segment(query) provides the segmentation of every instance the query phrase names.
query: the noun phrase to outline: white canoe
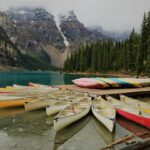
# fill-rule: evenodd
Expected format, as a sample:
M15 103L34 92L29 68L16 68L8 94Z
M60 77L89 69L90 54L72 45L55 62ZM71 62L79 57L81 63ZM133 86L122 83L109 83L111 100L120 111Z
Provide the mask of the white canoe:
M71 102L69 101L59 101L61 102L57 102L54 104L46 107L46 113L48 116L54 114L58 113L59 112L71 104Z
M101 97L97 97L93 102L92 109L92 111L95 117L102 123L103 123L106 128L111 132L112 132L115 124L116 114L115 108L106 101Z
M150 86L150 78L122 78L123 80L128 81L131 83L134 83L132 84L136 85L134 84L139 85L143 87Z
M13 87L16 92L23 93L21 92L26 93L32 93L47 92L54 92L58 90L58 88L54 88L46 86L47 85L43 86L45 85L41 86L43 85L39 86L34 86L36 87L32 86L26 86L15 84L14 83Z
M120 100L125 103L133 106L134 107L144 111L145 112L150 113L150 104L145 102L140 101L130 97L128 97L124 95L120 95Z
M57 102L57 100L55 99L50 99L52 98L47 99L43 98L44 99L38 99L30 102L26 102L24 103L24 107L26 111L37 110L35 109L47 108L45 107L53 104Z
M88 114L90 110L92 101L91 102L91 98L86 98L84 99L79 102L74 103L70 105L60 112L54 119L54 128L57 132L58 131L64 128L73 123L82 118Z
M21 85L15 84L13 84L13 88L31 88L28 86Z
M52 88L54 88L52 86L48 85L41 84L29 82L29 84L28 82L29 87L36 87L34 88L39 87ZM57 87L57 89L58 89L58 88Z
M27 97L21 96L14 96L4 95L0 95L0 100L8 100L19 99L23 99Z
M82 101L80 100L87 98L85 97L74 97L76 96L72 97L60 98L58 98L58 102L57 102L54 104L46 107L46 113L48 116L54 114L58 113L62 110L68 106L72 103L75 102L77 102Z

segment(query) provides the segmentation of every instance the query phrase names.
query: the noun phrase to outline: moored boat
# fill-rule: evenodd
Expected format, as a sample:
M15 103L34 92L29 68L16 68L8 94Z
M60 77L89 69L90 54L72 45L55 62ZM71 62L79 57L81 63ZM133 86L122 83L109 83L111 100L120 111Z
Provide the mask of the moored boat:
M112 87L116 88L120 86L118 83L108 78L94 78L94 79L104 82L110 86L108 87Z
M120 100L125 103L131 105L136 108L142 110L147 113L150 113L150 104L149 104L145 102L143 102L133 98L125 96L126 95L120 95Z
M126 104L112 97L108 96L107 98L108 102L112 104L116 109L116 112L122 116L130 120L143 126L149 129L150 129L150 114L148 113L146 113L143 111L133 107L133 106Z
M54 114L58 113L59 112L64 109L64 108L68 106L72 103L75 102L77 102L82 101L80 100L87 98L82 96L81 97L77 97L75 94L74 96L70 96L63 98L57 97L58 101L59 102L57 102L52 105L46 107L46 113L48 116Z
M54 114L58 113L59 112L65 108L66 107L70 105L72 103L69 101L61 101L57 102L52 105L46 107L46 113L48 116Z
M33 87L37 88L38 87L49 88L53 88L53 87L49 85L46 85L35 83L30 82L28 83L29 87Z
M73 123L82 118L88 114L90 110L92 101L91 102L91 98L86 98L84 99L79 102L74 103L68 106L57 115L54 119L54 128L57 132L58 131Z
M30 98L23 98L19 99L12 99L4 100L0 100L0 108L4 108L13 107L17 107L24 106L24 103L27 102L32 101L32 99Z
M10 88L7 87L5 88L0 88L0 92L1 94L4 93L13 93L14 92L14 88L12 87L8 87Z
M13 84L13 88L30 88L27 86L23 85Z
M87 88L93 88L98 89L105 88L109 87L109 85L102 81L99 81L92 78L81 78L77 79L71 81L76 85L80 87Z
M47 108L45 107L53 104L57 102L57 99L47 98L38 98L40 99L36 98L38 99L29 102L25 102L24 105L26 111L37 110L35 109Z
M115 124L116 114L115 108L106 101L101 97L97 97L93 102L92 107L92 112L97 119L102 123L103 123L106 128L111 132L112 132Z

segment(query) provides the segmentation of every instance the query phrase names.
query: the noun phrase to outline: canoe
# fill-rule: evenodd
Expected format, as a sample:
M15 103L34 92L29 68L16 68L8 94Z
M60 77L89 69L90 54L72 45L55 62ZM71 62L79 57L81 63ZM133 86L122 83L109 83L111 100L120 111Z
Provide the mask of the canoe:
M133 98L128 97L124 95L120 95L120 100L125 103L131 105L136 108L142 110L147 113L150 113L150 104L149 104L145 102L140 101Z
M12 94L15 92L1 92L0 90L0 95L6 94L4 95Z
M138 86L143 87L150 86L150 78L142 78L144 79L140 78L121 78L124 80L128 80L126 81L132 82Z
M150 114L148 113L146 113L143 111L133 107L133 106L126 104L112 97L108 96L107 98L108 102L112 104L116 109L116 112L120 115L130 120L143 126L149 129L150 129Z
M71 104L71 102L69 101L61 101L57 102L52 105L46 107L46 112L47 116L52 115L58 113L65 108Z
M47 88L37 87L39 88L27 87L29 88L25 88L17 89L16 94L22 94L26 95L24 94L29 95L33 95L38 94L36 95L47 94L51 94L49 93L54 92L58 90L54 88Z
M115 87L113 88L119 87L119 84L118 83L114 81L109 79L110 78L94 78L94 79L104 82L110 86L111 87Z
M130 83L123 80L121 79L123 78L107 78L113 81L118 83L119 85L119 87L128 88L132 87L134 86Z
M27 102L32 101L32 99L30 98L21 98L23 99L18 99L4 100L0 100L0 108L4 108L13 107L17 107L24 106L24 103Z
M133 87L137 88L141 88L143 86L141 85L137 82L137 78L135 81L135 78L121 78L122 80L129 83L133 85Z
M91 98L86 98L84 99L79 102L74 103L70 105L60 112L54 119L54 128L57 132L58 131L68 126L73 123L82 118L88 114L90 110L92 101L91 102Z
M44 98L40 99L39 97L39 99L28 102L25 102L24 105L26 111L37 110L37 109L46 108L46 106L52 105L53 104L57 102L57 99L53 99L49 98L49 99Z
M7 100L20 99L24 99L26 97L22 96L18 96L4 95L0 95L0 101L4 100L2 101Z
M68 126L68 127L61 130L55 134L54 145L53 150L57 150L60 146L67 142L67 140L71 139L71 137L72 137L81 130L81 129L87 125L90 120L90 116L88 115L86 116L80 120L76 122L70 126Z
M80 87L87 88L91 88L98 89L105 88L109 87L109 85L101 81L98 81L92 78L81 78L77 79L71 81L76 85Z
M36 87L34 88L39 87L52 88L54 88L52 86L48 85L39 84L30 82L28 84L29 87Z
M14 90L14 88L10 87L12 88L8 87L10 88L0 88L0 93L7 93L15 91Z
M26 86L15 84L13 84L13 88L29 88Z
M92 112L95 117L102 123L103 123L106 128L111 132L112 132L115 124L116 114L115 108L106 101L101 97L97 97L93 102L92 107Z
M58 113L62 110L64 109L72 103L74 102L78 102L86 98L84 97L74 97L76 96L72 97L60 98L58 98L58 102L57 102L54 104L47 107L46 108L46 113L48 116L54 114Z

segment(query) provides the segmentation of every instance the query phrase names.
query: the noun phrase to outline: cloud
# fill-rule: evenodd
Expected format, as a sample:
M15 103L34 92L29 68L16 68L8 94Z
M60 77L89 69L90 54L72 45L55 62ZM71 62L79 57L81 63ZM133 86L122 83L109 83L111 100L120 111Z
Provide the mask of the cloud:
M0 0L1 6L0 4L0 9L5 10L3 9L7 9L10 7L18 7L22 6L35 7L43 7L47 9L50 12L56 15L62 12L64 12L70 10L74 10L81 22L82 22L87 26L95 26L99 25L103 27L104 29L109 30L118 30L116 31L130 30L134 27L139 31L144 12L146 12L150 10L149 8L150 4L150 0Z

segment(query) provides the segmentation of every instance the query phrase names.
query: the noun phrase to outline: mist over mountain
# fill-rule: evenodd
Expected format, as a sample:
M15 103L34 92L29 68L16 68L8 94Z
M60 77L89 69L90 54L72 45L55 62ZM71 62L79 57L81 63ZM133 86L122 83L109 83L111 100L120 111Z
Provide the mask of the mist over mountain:
M104 30L101 26L89 26L91 27L87 27L90 31L95 32L97 34L101 33L102 34L108 37L114 39L112 40L121 41L128 39L130 35L131 31L121 31L123 32L115 31L108 31Z

